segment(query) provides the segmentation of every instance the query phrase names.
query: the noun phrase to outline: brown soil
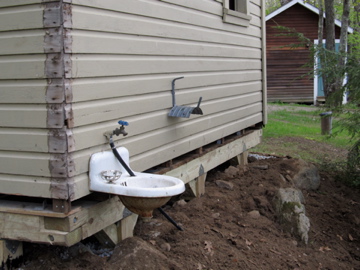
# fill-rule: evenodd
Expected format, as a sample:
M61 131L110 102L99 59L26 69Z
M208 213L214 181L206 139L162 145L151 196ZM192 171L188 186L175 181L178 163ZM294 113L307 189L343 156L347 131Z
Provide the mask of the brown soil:
M348 187L337 181L327 172L321 172L321 185L318 191L303 191L306 202L306 211L311 223L308 246L304 244L298 239L289 233L283 231L276 218L272 204L273 195L277 188L291 185L282 180L279 174L291 175L296 159L288 157L252 161L247 168L239 168L235 174L225 170L230 164L222 166L208 173L205 196L181 203L177 202L165 207L166 212L185 230L179 231L157 211L155 211L153 221L146 223L139 221L135 229L135 237L124 240L113 251L111 256L100 257L84 249L73 254L66 248L29 244L25 246L25 255L18 269L145 269L187 269L191 270L222 269L360 269L360 202L359 191ZM220 179L233 183L233 189L228 189L217 186L215 181ZM268 169L254 167L254 165L269 165ZM314 147L312 140L310 147ZM301 141L303 148L305 142Z

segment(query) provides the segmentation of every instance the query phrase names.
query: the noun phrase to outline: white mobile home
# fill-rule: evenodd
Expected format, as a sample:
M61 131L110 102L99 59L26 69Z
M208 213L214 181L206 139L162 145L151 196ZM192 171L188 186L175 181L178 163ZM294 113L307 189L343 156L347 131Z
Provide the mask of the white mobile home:
M114 197L89 206L80 206L82 200L91 194L89 190L89 161L92 154L110 149L104 133L115 128L118 120L128 120L127 137L116 137L116 145L124 145L130 152L130 165L137 171L143 171L166 164L192 151L197 151L197 165L191 168L188 163L167 170L167 174L176 176L189 183L224 161L238 155L259 143L262 125L266 122L266 108L264 0L125 0L2 0L0 6L0 238L70 245L122 219L122 210L104 217L101 224L96 224L96 216L106 204L118 208L121 203ZM195 107L200 96L203 115L192 115L188 118L168 116L172 106L171 81L181 76L185 78L176 81L176 102L180 105ZM219 140L224 143L214 150L220 157L208 158L200 149ZM29 235L19 223L28 221L27 230L35 232ZM226 137L236 134L231 144L226 144ZM19 226L18 231L13 231L14 226ZM83 220L75 215L84 215ZM257 127L250 132L249 127ZM40 202L42 209L36 208Z

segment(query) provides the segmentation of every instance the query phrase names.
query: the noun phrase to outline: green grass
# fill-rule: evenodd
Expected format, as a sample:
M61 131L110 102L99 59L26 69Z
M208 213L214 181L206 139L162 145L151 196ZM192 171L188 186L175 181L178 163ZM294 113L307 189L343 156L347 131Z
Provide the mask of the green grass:
M350 145L350 136L345 132L336 131L336 119L333 119L333 133L336 133L336 136L330 135L321 135L321 119L319 115L323 111L319 108L303 105L300 106L287 104L284 106L275 104L279 108L268 113L268 122L263 130L263 142L251 150L254 152L273 154L284 156L288 155L306 160L311 162L320 163L333 158L338 158L330 152L329 154L323 153L319 154L315 146L308 146L314 144L306 143L306 145L299 144L298 140L292 140L288 138L283 140L280 138L285 137L297 138L298 137L311 141L324 143L338 149L349 149Z
M317 141L327 143L336 147L346 148L350 146L349 142L350 136L345 132L340 132L336 127L336 119L333 119L333 133L336 132L336 136L321 135L321 119L319 115L321 112L320 110L310 111L290 111L283 109L285 110L274 111L268 114L268 123L264 129L264 138L276 138L284 136L295 136Z

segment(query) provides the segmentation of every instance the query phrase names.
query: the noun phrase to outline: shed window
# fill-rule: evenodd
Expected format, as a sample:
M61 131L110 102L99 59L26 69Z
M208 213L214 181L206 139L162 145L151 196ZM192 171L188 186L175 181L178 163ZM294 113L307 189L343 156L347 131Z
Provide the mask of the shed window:
M226 23L234 24L247 27L249 24L251 17L248 10L249 0L224 0L223 17L223 21Z

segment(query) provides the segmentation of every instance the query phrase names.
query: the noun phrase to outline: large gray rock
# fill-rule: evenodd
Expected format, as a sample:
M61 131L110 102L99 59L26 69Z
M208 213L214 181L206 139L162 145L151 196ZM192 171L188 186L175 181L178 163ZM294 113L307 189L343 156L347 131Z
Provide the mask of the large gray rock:
M308 234L310 227L310 222L308 218L305 213L304 197L301 191L293 188L280 188L276 194L274 198L274 206L281 225L285 231L287 231L294 235L300 239L306 244L308 243Z
M318 168L314 165L310 163L308 163L303 160L299 159L297 162L297 171L293 177L293 182L296 187L301 189L310 190L315 190L319 188L320 184L320 177Z

